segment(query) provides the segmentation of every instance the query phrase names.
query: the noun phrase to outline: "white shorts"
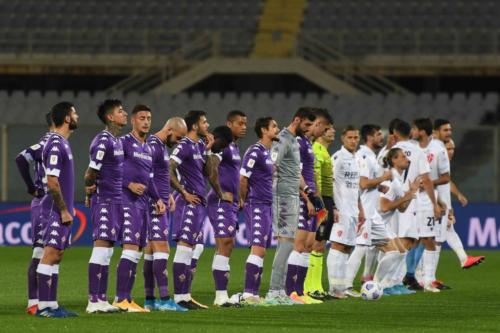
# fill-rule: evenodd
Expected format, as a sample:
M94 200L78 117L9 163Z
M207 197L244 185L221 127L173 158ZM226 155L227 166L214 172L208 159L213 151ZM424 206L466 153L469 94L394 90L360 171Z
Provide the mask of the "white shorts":
M398 211L396 214L397 218L393 220L392 229L395 235L399 238L408 238L419 239L418 234L417 219L416 212L407 210L403 213Z
M387 225L380 219L381 220L372 220L371 227L371 232L370 239L371 243L370 245L378 246L382 246L387 244L388 240L393 239L395 238L392 233L388 229Z
M367 218L357 234L356 241L356 245L362 245L371 246L371 226L372 222L371 219Z
M417 212L418 230L418 234L420 238L436 237L439 222L434 217L434 212L430 210L421 211Z
M448 222L449 212L447 208L445 215L440 219L436 221L435 226L435 238L436 242L444 243L447 239L447 234L449 231L448 226ZM450 227L453 228L453 226Z
M343 215L339 215L339 222L333 224L332 230L330 236L330 241L342 244L348 246L356 246L356 240L357 234L356 229L358 222L358 217L355 217Z

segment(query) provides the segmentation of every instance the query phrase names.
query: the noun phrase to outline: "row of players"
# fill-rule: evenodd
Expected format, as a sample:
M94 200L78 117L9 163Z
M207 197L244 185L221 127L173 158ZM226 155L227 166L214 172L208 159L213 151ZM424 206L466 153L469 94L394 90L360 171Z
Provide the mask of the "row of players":
M365 144L357 151L360 132L350 125L342 133L342 148L330 158L327 148L333 141L335 132L330 114L325 109L299 108L289 126L279 131L277 122L270 117L257 119L254 129L260 141L249 147L242 161L236 141L246 135L247 116L241 110L228 113L226 126L219 126L210 135L205 111L190 111L184 118L172 117L159 132L148 136L151 125L151 111L146 105L137 105L131 113L132 132L120 138L120 132L127 124L127 114L119 100L105 100L96 112L106 128L95 137L90 148L90 163L85 175L87 202L91 209L94 245L88 268L89 288L88 312L148 312L152 310L182 311L207 308L192 298L190 288L198 260L203 250L201 229L207 214L214 230L217 249L212 265L215 288L214 306L293 304L315 304L327 299L358 295L351 287L362 257L371 244L382 251L374 278L383 285L387 293L408 293L408 289L399 286L404 274L405 260L419 238L423 245L424 285L427 291L438 291L433 284L439 253L439 244L446 240L457 250L464 268L479 263L483 257L467 257L451 224L442 221L453 221L449 183L449 164L443 142L450 142L451 128L447 121L436 122L437 139L431 139L432 125L428 119L415 121L413 137L418 140L421 147L409 142L410 125L400 120L391 121L389 141L378 155L385 156L386 171L378 164L375 152L382 148L383 136L379 126L364 125L360 134ZM74 185L73 160L68 138L77 127L78 116L72 103L62 102L53 107L47 118L50 130L38 143L23 151L15 160L32 196L33 255L28 273L29 289L28 313L46 317L68 317L77 315L59 306L56 299L59 265L65 249L70 245L74 206ZM237 216L239 208L244 211L251 248L246 264L245 287L240 299L228 298L227 289L230 269L229 262L237 229ZM278 239L271 277L270 289L264 301L259 296L264 257L273 235ZM123 248L117 271L116 296L112 306L107 299L109 264L117 241ZM169 298L167 273L169 225L166 210L172 211L172 237L177 243L173 264L174 298ZM144 255L145 304L142 308L132 300L131 292L142 251ZM331 247L327 260L330 289L325 293L321 283L323 258L327 240ZM406 279L410 287L416 287L411 275L418 260L413 260ZM30 161L34 161L35 179L30 176ZM433 187L446 188L437 197ZM206 195L206 180L211 184L211 191ZM177 145L169 157L167 148ZM155 298L155 286L159 292L159 299Z

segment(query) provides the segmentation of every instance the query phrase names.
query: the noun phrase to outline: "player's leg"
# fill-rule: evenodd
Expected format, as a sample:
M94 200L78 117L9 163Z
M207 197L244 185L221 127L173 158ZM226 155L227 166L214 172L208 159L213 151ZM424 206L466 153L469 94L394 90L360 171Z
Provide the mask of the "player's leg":
M150 310L150 311L155 310L155 300L156 302L155 293L155 279L153 271L153 248L150 240L144 249L143 277L144 281L144 285L145 299L144 308Z
M455 253L459 260L461 267L465 269L472 267L481 263L486 258L483 256L468 256L464 249L463 244L454 228L454 224L451 224L446 233L446 241L450 247Z
M361 280L362 283L373 280L374 276L374 271L376 268L377 264L377 260L379 252L378 248L374 246L371 246L367 248L365 255L364 269Z
M31 236L33 249L31 261L27 271L28 289L28 305L26 310L28 314L34 315L38 308L38 280L36 271L39 263L43 255L43 240L44 230L43 219L40 218L41 208L38 199L33 199L31 207Z

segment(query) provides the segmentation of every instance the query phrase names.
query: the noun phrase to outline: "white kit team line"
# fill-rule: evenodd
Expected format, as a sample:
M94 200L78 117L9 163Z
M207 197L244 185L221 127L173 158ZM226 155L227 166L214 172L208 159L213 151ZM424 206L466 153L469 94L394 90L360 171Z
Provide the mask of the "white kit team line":
M91 211L93 247L88 266L88 313L171 311L182 312L209 308L193 298L191 287L203 248L203 225L207 217L214 230L217 250L211 263L215 289L214 307L230 307L317 304L333 299L356 297L377 299L384 295L412 294L419 290L436 293L449 288L435 277L442 245L446 241L457 255L462 269L482 263L484 256L468 256L454 228L455 217L451 204L452 192L464 206L468 201L451 180L450 162L454 153L451 124L445 119L417 119L411 124L399 119L392 119L386 139L379 125L347 126L341 132L342 148L330 156L328 149L335 137L333 118L325 108L301 107L293 116L290 124L280 130L276 121L270 117L256 119L254 127L258 140L241 156L238 141L246 136L247 114L237 110L228 112L225 124L210 131L206 111L190 111L183 117L173 117L155 134L150 133L153 112L147 105L136 105L131 113L132 131L124 136L121 132L128 123L128 115L119 100L108 99L98 107L97 115L106 127L93 140L89 149L90 161L84 177L87 206ZM48 130L38 142L22 151L16 158L18 169L33 199L31 205L33 253L28 272L28 313L41 317L65 318L78 316L57 303L59 267L65 251L71 244L71 225L75 216L74 203L75 175L69 137L78 128L78 113L73 103L59 102L46 116ZM227 290L230 274L230 260L238 227L238 211L243 213L250 250L245 266L244 289L229 297ZM260 289L266 252L274 237L278 242L272 266L270 288L263 298ZM109 266L116 244L122 248L116 274L115 300L108 301ZM145 303L141 306L135 302L132 294L138 263L143 256ZM167 266L170 255L169 238L177 243L172 268L173 294L169 293ZM352 287L364 256L361 294ZM322 278L325 253L329 287L323 289Z

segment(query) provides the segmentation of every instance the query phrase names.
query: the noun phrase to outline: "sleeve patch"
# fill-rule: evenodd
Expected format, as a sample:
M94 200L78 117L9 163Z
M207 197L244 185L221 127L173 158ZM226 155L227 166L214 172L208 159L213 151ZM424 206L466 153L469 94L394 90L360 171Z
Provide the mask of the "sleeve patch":
M100 161L101 160L102 160L105 154L104 151L99 150L96 155L96 159Z
M253 167L255 164L255 160L253 159L249 159L247 163L247 167L252 168L253 168Z
M56 155L51 155L50 158L50 164L53 165L57 165L58 161L58 156Z

